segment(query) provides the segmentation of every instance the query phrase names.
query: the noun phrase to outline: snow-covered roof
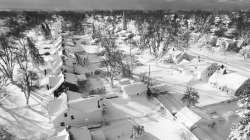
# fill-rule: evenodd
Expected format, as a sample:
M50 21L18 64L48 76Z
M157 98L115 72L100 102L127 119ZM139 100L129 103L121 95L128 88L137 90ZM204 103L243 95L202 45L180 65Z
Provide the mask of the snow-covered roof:
M87 127L75 128L77 127L71 127L69 130L73 136L74 138L74 140L84 140L82 139L87 140L92 140L90 132Z
M73 53L80 52L84 52L84 49L83 48L79 46L73 47L66 46L65 49Z
M65 81L69 83L71 83L77 85L78 83L77 82L78 80L76 75L72 73L64 73L65 77Z
M75 100L81 98L82 98L82 97L81 93L76 92L68 90L67 92L69 100Z
M84 66L76 65L75 68L75 72L79 74L82 74L94 72L97 68L98 70L98 67L94 65L89 65L82 67Z
M56 98L56 99L49 102L48 105L48 113L50 117L50 118L52 121L62 114L67 108L67 95L64 93L62 93L60 97L59 95L59 98Z
M91 135L94 140L106 140L106 138L103 131L101 130L95 130L97 131L93 131L92 130Z
M50 40L39 41L36 43L36 47L39 49L39 53L42 54L48 53L53 54L55 54L61 47L62 38L60 37L58 38L56 38L58 39L54 41Z
M95 90L96 89L100 89L104 88L104 86L102 80L101 80L98 78L89 78L88 81L91 86L90 89Z
M95 45L89 45L87 46L83 46L84 50L88 53L98 53L102 51L104 49L99 46Z
M83 98L79 98L74 100L70 100L69 103L70 108L75 109L84 113L88 112L92 112L100 109L98 107L98 103L100 99L100 97L98 96L90 96L92 97Z
M175 48L171 48L168 52L167 54L174 56L177 56L183 53L182 51L178 50Z
M71 140L69 138L69 134L66 130L65 128L64 130L61 130L63 131L59 132L57 136L54 136L48 139L49 140Z
M188 108L186 107L182 108L179 112L177 112L176 116L178 121L179 121L185 125L186 127L190 128L201 119L201 117Z
M209 79L209 83L217 83L219 86L224 87L224 86L231 89L236 91L248 78L243 76L236 73L234 73L224 74L224 75L217 71L217 72L214 73Z
M123 90L124 94L131 95L136 95L138 93L140 94L147 91L147 85L143 83L133 83L135 84L131 84L122 86L122 92Z
M52 91L52 92L61 86L64 81L64 76L62 73L57 76L53 76L49 77L49 79L50 91Z

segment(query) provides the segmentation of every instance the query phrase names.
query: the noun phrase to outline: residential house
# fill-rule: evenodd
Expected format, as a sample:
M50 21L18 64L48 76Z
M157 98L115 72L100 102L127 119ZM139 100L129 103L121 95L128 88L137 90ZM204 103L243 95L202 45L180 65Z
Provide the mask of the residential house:
M195 65L193 70L195 71L197 75L197 79L201 80L202 81L207 81L213 74L215 72L219 69L220 66L216 63L212 63L212 64L205 62L201 62L199 63L196 65Z
M194 57L182 51L178 50L174 48L172 48L168 51L167 55L164 56L162 61L165 63L173 63L178 64L184 60L191 61Z
M230 95L233 95L233 97L235 93L241 86L247 79L248 81L248 77L243 76L236 73L231 73L225 74L221 73L223 72L217 71L210 77L208 83L214 87L220 90L221 91L225 92Z

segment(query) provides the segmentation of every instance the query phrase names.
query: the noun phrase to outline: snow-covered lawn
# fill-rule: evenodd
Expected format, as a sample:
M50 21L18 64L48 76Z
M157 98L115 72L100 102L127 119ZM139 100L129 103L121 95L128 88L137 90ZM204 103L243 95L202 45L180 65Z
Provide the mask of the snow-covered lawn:
M47 113L47 109L43 101L43 103L35 96L31 95L30 102L30 106L27 106L25 100L24 95L19 88L13 85L10 85L6 87L6 94L10 95L7 98L1 102L0 111L1 116L0 119L1 124L6 126L10 132L11 132L16 135L20 138L29 139L38 139L45 138L50 135L52 135L54 131L53 126L48 117Z
M153 100L149 100L143 95L141 96L133 96L129 98L125 99L122 98L110 99L110 105L108 105L108 110L106 118L105 117L106 121L111 122L118 120L120 121L123 120L130 120L134 121L139 124L144 126L146 134L145 135L142 139L145 140L164 140L168 139L175 140L184 140L188 139L193 140L197 140L197 138L181 124L173 119L172 115L167 111L164 113L162 112L161 107L157 101Z
M166 64L158 63L153 57L146 53L144 55L140 56L139 57L139 61L143 63L145 65L143 66L139 66L134 69L134 73L137 74L143 73L147 74L149 70L149 64L150 66L150 76L153 81L157 81L159 83L166 84L169 93L171 93L180 101L184 93L186 86L192 86L198 90L200 98L198 103L197 106L203 106L220 102L228 100L232 98L232 97L221 92L212 87L207 83L196 81L198 82L193 82L195 79L195 75L186 69L188 68L188 65L184 66L186 67L184 70L182 64L181 66L170 64Z

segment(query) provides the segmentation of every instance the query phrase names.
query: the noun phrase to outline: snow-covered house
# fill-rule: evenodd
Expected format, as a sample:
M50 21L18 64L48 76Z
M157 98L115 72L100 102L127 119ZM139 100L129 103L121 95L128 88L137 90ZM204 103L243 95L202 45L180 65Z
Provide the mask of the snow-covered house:
M58 88L61 86L64 81L64 76L62 73L56 76L50 76L49 79L49 88L51 92L53 92Z
M74 100L82 98L82 94L78 92L73 92L75 91L68 90L66 94L67 94L69 102L70 100Z
M209 34L206 34L204 35L198 39L198 44L201 46L203 46L206 45L204 46L208 45L215 46L218 38L217 36Z
M49 54L50 55L55 55L59 54L58 55L62 54L62 37L59 37L55 40L43 40L39 41L36 43L36 47L39 49L39 53L43 55Z
M63 64L61 57L58 55L51 55L48 57L44 57L45 63L46 61L46 66L44 68L47 72L47 74L52 75L56 75L60 73L61 72L61 68Z
M201 120L201 117L191 110L189 108L185 107L183 108L178 112L177 112L175 116L177 120L184 124L186 127L190 129L192 126L200 120Z
M162 59L163 62L166 63L172 62L173 63L178 64L182 61L184 60L189 61L191 61L194 57L182 51L178 50L174 48L173 48L168 51L168 52Z
M248 80L248 77L245 77L236 73L232 73L224 74L218 71L217 71L210 77L208 83L214 87L215 87L221 91L225 92L230 95L234 95L235 93L246 80Z
M122 86L122 90L124 95L127 96L139 95L145 93L146 93L147 89L147 85L143 83L135 83L131 84Z
M98 96L91 96L87 98L81 98L73 100L69 100L66 94L64 92L59 98L52 101L48 104L48 109L51 120L53 123L56 130L59 131L63 129L67 126L76 127L81 127L85 126L89 128L94 127L98 127L102 125L103 119L103 114L104 100L102 99Z
M218 38L216 44L216 46L220 48L222 50L227 50L234 47L234 42L235 44L234 40L228 38L222 37L220 38Z
M202 63L197 64L194 68L194 70L197 74L197 79L201 80L202 81L207 81L210 77L211 75L212 77L213 73L217 71L220 66L216 63L212 63L212 64L204 62Z

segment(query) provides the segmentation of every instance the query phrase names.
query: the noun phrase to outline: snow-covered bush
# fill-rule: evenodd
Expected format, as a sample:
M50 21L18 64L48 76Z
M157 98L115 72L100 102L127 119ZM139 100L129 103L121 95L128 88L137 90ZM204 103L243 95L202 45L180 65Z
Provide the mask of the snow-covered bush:
M244 58L245 59L250 57L250 46L246 46L242 48L239 52Z

